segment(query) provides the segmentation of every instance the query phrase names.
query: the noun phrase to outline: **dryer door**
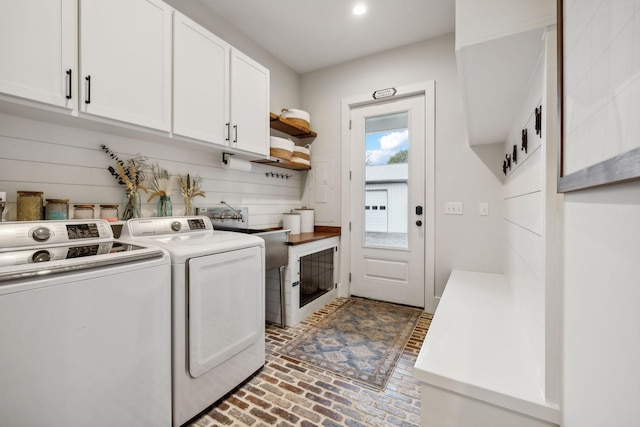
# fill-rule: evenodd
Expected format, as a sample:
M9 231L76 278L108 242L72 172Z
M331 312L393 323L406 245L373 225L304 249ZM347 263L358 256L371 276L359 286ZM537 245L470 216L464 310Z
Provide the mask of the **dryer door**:
M236 355L262 338L265 326L264 313L264 277L263 257L260 247L249 248L194 258L188 260L189 340L189 372L192 377L198 377Z

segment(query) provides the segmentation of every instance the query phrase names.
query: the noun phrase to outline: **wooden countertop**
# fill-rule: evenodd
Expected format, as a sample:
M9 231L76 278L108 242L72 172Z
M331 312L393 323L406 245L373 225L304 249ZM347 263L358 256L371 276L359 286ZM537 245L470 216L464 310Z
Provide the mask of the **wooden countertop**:
M339 237L341 233L341 227L319 226L314 226L314 232L310 233L302 233L294 235L289 235L288 245L297 245L338 236Z

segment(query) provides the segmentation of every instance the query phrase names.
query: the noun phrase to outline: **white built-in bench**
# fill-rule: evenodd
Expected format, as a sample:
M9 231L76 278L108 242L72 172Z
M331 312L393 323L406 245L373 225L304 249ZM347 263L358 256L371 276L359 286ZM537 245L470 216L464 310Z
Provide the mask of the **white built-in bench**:
M421 384L421 412L422 426L445 427L527 427L558 426L561 420L558 407L545 401L541 376L532 354L512 298L506 278L502 275L454 270L449 279L415 365L414 376Z

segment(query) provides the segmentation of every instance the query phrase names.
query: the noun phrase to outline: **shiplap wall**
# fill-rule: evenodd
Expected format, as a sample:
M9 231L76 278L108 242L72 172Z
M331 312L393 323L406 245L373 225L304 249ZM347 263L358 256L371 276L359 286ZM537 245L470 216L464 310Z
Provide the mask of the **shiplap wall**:
M43 191L45 198L69 198L71 203L107 204L124 202L124 187L118 184L106 169L113 161L100 148L101 143L107 145L124 160L139 155L147 157L150 163L157 163L173 174L190 174L202 177L206 198L194 198L194 206L215 206L223 200L233 205L249 207L250 227L259 228L280 226L282 219L282 213L301 206L301 198L306 172L292 171L254 163L250 173L222 168L220 151L197 144L160 137L146 138L123 136L127 132L106 133L81 127L61 125L0 113L0 191L7 191L8 204L3 216L4 220L15 220L16 191ZM178 192L172 196L174 215L183 215L184 203ZM143 216L155 216L157 199L142 205ZM289 179L266 177L267 172L291 174ZM141 193L142 199L145 203L149 195ZM94 215L100 216L97 208Z
M504 181L504 225L505 229L504 262L505 274L513 294L534 354L540 368L540 375L543 375L545 363L545 255L544 219L545 201L545 187L544 183L545 161L543 151L543 138L535 132L535 108L541 106L543 90L543 57L541 57L536 70L532 70L532 79L522 103L519 113L504 147L505 153L513 153L513 144L517 146L518 160L512 167ZM527 154L521 148L521 133L523 128L527 128L528 142Z

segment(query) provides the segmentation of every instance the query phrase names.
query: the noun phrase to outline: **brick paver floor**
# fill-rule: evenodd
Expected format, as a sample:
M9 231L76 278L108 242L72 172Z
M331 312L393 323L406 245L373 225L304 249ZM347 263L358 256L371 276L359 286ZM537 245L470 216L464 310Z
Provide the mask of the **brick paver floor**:
M385 389L379 392L361 384L321 369L310 367L281 355L276 351L285 343L298 335L344 303L346 298L338 298L294 327L284 329L273 325L266 325L266 364L260 372L193 422L189 427L236 426L263 427L267 426L334 427L387 426L416 427L420 426L420 390L418 382L412 377L413 367L433 316L424 312L403 352Z

